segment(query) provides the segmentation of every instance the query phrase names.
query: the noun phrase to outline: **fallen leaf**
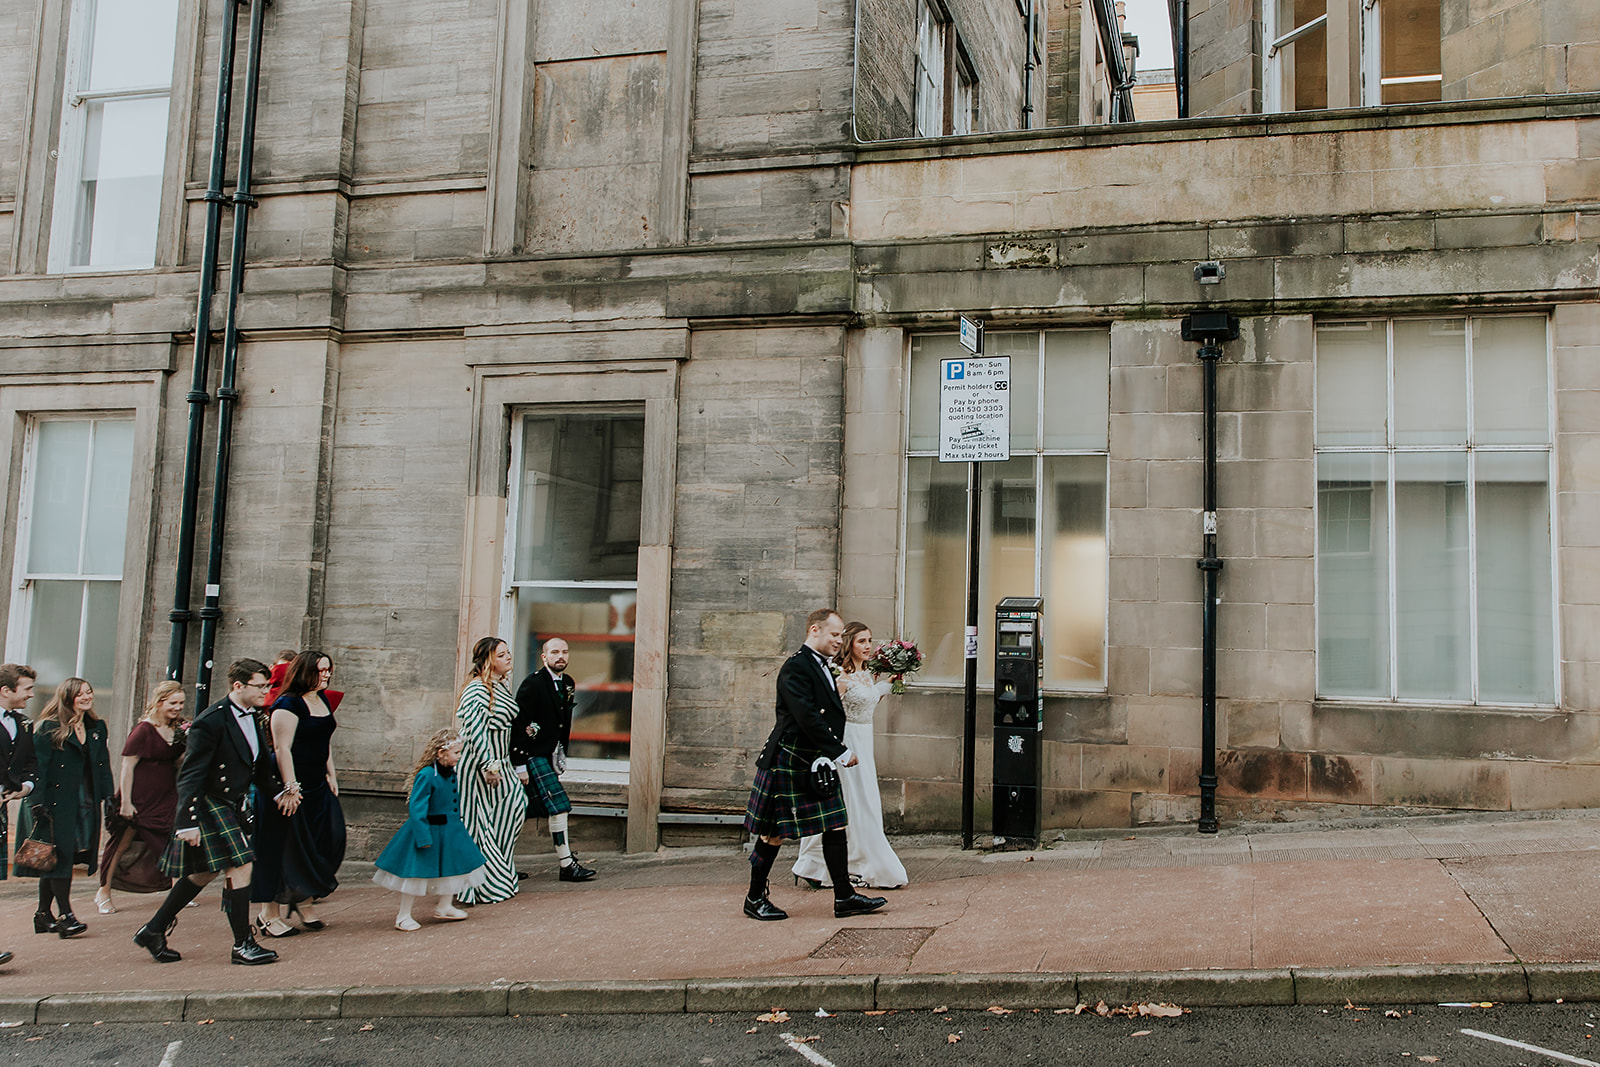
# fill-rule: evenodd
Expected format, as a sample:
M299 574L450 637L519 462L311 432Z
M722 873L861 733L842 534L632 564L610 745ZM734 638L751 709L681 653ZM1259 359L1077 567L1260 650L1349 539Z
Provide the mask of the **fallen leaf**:
M216 1021L213 1019L206 1019L198 1021L196 1025L207 1025L212 1024Z
M42 1035L41 1036L31 1037L26 1039L27 1042L39 1041L44 1039Z
M800 1037L793 1039L800 1044L808 1044L820 1041L821 1035L808 1035L810 1036Z
M836 1013L829 1013L825 1011L825 1009L819 1007L815 1013L815 1017L822 1018L831 1018L836 1017Z
M373 1024L368 1023L358 1028L358 1032L366 1032L374 1030L375 1028Z
M1346 1004L1344 1006L1345 1010L1364 1011L1370 1011L1370 1007L1357 1007L1347 998Z
M1140 1003L1138 1007L1138 1013L1142 1016L1169 1017L1178 1017L1184 1013L1184 1009L1176 1005L1165 1003Z
M1030 855L1024 857L1024 862L1034 862L1034 857Z
M986 1009L988 1013L996 1015L1003 1015L1013 1013L1011 1009L1007 1009L1001 1006L995 1005Z
M1149 1035L1153 1032L1149 1030L1140 1030L1142 1031L1137 1031L1129 1036L1140 1037Z
M1401 1014L1398 1010L1390 1009L1384 1012L1385 1017L1396 1018L1400 1018Z
M1440 1061L1440 1057L1429 1055L1418 1056L1419 1062L1432 1063L1436 1063Z
M867 1016L882 1016L888 1014L888 1010L869 1010L862 1013ZM937 1011L942 1009L933 1009Z
M1066 1008L1054 1009L1053 1014L1062 1014L1071 1013L1075 1014L1082 1010L1082 1006L1081 1005L1075 1008Z
M758 1021L769 1023L780 1023L790 1021L790 1015L785 1011L775 1009L771 1012L757 1016Z
M938 1006L930 1010L934 1013L945 1013L949 1010L947 1006Z
M958 1034L952 1033L947 1036L947 1044L954 1044L960 1042L963 1038ZM38 1040L37 1038L29 1040Z
M754 1034L759 1031L759 1027L753 1027L745 1031L746 1034Z

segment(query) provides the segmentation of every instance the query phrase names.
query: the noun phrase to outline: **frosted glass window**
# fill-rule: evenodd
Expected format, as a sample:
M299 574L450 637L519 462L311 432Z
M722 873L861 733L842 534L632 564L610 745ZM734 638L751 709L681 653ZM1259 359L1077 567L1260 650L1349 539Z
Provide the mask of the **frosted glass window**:
M1388 338L1386 321L1319 324L1316 333L1316 429L1318 445L1383 445L1387 439Z
M1550 440L1548 362L1545 322L1543 316L1497 316L1473 320L1474 439L1477 444L1547 444Z
M1550 509L1548 495L1548 456L1544 453L1482 453L1477 453L1476 490L1478 649L1481 699L1517 703L1553 703L1555 681L1548 667L1553 658Z
M1106 449L1108 428L1110 348L1109 332L1102 330L1070 330L1045 333L1044 444L1045 449Z
M1468 585L1469 566L1467 526L1466 456L1461 453L1404 453L1395 458L1396 630L1398 641L1398 693L1403 698L1466 700L1471 698Z
M1318 455L1318 577L1319 691L1351 696L1389 697L1388 462L1384 454L1330 454Z
M1105 619L1107 587L1106 498L1110 331L1094 330L993 332L986 337L984 356L1011 357L1011 460L981 465L982 521L980 604L991 605L1006 596L1043 596L1046 601L1046 685L1058 689L1100 689L1105 685ZM954 334L914 337L911 346L908 424L908 456L901 633L917 640L930 657L917 679L920 684L960 685L963 677L968 467L938 462L938 361L967 355ZM979 677L992 680L992 627L980 627Z
M98 688L110 689L115 673L121 579L124 563L133 461L133 420L98 418L94 419L40 419L32 424L25 473L25 502L18 534L29 548L18 573L26 642L17 658L39 671L39 691L46 695L68 676L85 677Z
M1359 344L1345 322L1320 325L1317 334L1318 692L1338 697L1545 705L1556 700L1550 465L1550 379L1546 318L1534 314L1375 322ZM1382 434L1373 397L1394 410L1393 433Z
M162 189L178 9L177 0L78 0L73 10L58 156L59 163L51 248L51 269L148 267L154 262Z
M1467 436L1466 332L1464 319L1402 320L1394 322L1394 443L1398 445L1465 445Z

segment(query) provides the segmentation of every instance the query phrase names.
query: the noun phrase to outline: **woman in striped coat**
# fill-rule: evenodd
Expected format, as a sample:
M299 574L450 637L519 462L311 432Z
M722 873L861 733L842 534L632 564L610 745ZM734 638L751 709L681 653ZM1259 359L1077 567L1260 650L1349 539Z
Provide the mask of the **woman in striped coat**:
M512 847L525 821L526 800L508 756L510 725L518 708L505 680L512 670L512 658L507 644L496 636L480 639L473 648L472 671L461 693L456 722L464 743L458 771L461 817L467 831L486 859L487 879L481 884L464 890L458 899L462 905L499 902L516 895L518 887Z

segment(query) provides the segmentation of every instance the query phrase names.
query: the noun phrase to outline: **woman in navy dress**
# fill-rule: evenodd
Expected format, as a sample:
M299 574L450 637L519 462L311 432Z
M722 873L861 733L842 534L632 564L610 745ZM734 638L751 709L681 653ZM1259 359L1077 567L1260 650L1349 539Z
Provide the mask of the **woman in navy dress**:
M374 883L402 894L395 927L406 932L421 928L411 914L416 898L436 894L440 897L433 916L446 922L467 919L469 914L452 904L453 895L482 884L487 876L485 857L473 842L459 816L458 791L455 768L463 750L462 738L453 728L439 730L428 741L417 766L410 796L408 819L375 861Z
M346 850L346 828L331 751L331 738L336 727L334 704L325 694L332 674L331 659L319 651L304 651L295 658L286 677L283 692L271 707L270 732L282 788L291 801L288 814L280 813L273 797L256 796L257 823L251 900L263 904L255 924L260 932L276 938L298 932L279 911L285 906L309 930L321 930L325 925L313 911L313 902L329 895L338 887L337 874Z

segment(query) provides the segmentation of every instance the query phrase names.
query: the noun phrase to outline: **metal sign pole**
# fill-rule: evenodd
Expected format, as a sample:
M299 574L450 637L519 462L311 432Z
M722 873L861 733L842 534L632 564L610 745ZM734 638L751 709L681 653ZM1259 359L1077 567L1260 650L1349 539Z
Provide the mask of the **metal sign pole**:
M968 489L969 519L968 523L967 608L965 624L964 717L962 766L962 848L968 850L973 847L974 829L975 767L977 716L977 673L979 561L982 504L981 483L981 462L969 463Z

